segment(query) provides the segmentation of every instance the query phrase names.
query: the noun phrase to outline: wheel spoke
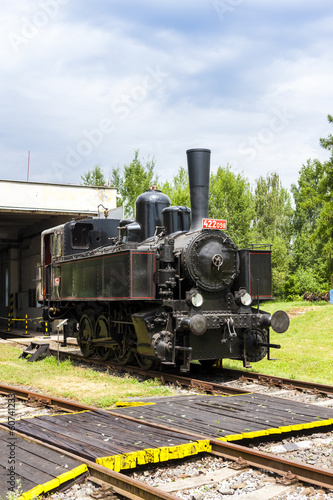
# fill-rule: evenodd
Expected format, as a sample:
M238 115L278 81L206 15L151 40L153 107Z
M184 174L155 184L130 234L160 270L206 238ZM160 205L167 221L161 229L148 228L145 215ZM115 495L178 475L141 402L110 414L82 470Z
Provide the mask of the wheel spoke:
M115 348L115 361L122 365L123 365L127 364L133 360L133 354L130 349L127 349L124 353L123 347L118 346L118 347Z
M78 343L82 353L83 357L88 357L93 356L95 351L93 347L89 343L93 337L93 317L86 314L81 317L79 325L79 336Z
M95 325L94 336L95 339L109 338L109 323L107 319L104 315L100 315L97 320ZM113 352L112 348L104 346L97 346L96 349L97 356L103 361L105 361L111 357Z

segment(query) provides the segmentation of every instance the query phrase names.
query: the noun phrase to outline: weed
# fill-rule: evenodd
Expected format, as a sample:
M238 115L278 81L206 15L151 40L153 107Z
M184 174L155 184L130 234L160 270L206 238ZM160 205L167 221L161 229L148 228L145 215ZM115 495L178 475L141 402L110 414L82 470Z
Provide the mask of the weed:
M20 479L16 479L15 484L16 482L16 486L15 489L13 489L7 492L6 495L6 500L16 500L21 496L23 492Z

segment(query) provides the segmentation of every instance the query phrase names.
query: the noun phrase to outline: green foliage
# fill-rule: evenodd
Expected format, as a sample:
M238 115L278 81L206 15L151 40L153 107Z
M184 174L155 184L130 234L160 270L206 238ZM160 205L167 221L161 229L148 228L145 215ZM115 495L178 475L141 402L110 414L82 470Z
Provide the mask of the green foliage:
M98 164L92 170L88 170L85 174L81 176L81 178L83 185L90 186L105 186L106 182L102 170L102 165Z
M6 500L18 500L21 496L23 492L22 488L21 481L20 479L16 479L15 484L16 482L16 485L14 489L7 492L6 495Z
M131 163L124 165L122 175L119 168L112 168L110 183L112 186L117 188L119 197L117 201L117 206L124 206L125 217L134 217L136 198L153 184L157 184L158 179L154 172L155 163L155 159L147 160L144 165L139 158L139 150L135 150L134 157Z
M273 240L277 237L282 238L285 242L289 242L292 231L291 221L293 212L291 204L291 198L288 190L282 186L278 173L273 172L265 178L261 177L256 181L255 194L255 208L256 216L254 228L260 238L267 240Z
M310 269L305 269L300 267L296 272L296 279L298 291L299 295L303 295L306 292L321 292L323 287L321 282L313 269L309 268Z
M247 247L252 241L251 222L254 217L254 203L249 181L241 174L236 175L231 171L231 167L228 165L225 167L219 167L216 174L211 174L210 183L209 216L213 218L227 219L227 230L224 232L228 233L235 243L240 247Z
M293 222L294 257L293 262L293 270L305 271L300 276L311 270L313 278L311 285L316 288L306 291L319 291L319 287L328 290L333 272L333 203L332 199L333 191L333 137L330 133L327 138L320 138L320 144L331 153L328 161L322 163L317 160L309 160L302 168L299 173L298 183L291 187L295 202L295 208ZM333 125L333 117L328 115L328 122ZM304 288L304 286L300 284L300 288Z
M190 194L189 185L188 174L187 170L183 167L179 167L178 173L176 174L171 182L167 181L162 184L161 187L162 192L169 196L172 205L177 206L185 206L190 207Z
M291 301L296 299L299 293L298 285L297 283L297 279L295 275L290 275L284 283L283 288L283 295L286 300Z
M329 134L327 138L320 138L320 143L323 148L329 151L331 151L331 159L333 155L333 138L332 134ZM327 118L328 118L328 122L333 125L333 116L329 114Z
M282 185L278 173L271 173L265 178L261 177L257 180L254 194L255 202L254 241L257 243L272 243L272 269L273 291L274 296L279 297L283 296L284 285L289 275L292 255L291 251L292 217L293 213L290 194Z
M332 257L333 249L333 154L329 161L325 162L322 166L323 167L322 174L319 185L319 191L321 199L321 209L315 229L314 233L314 237L320 240L322 245L322 251L323 253ZM328 271L332 273L333 269L331 265L328 266Z
M274 297L283 297L283 289L285 281L288 279L290 270L291 257L291 253L288 240L287 242L283 237L279 236L275 236L272 242L272 275L273 293Z
M301 168L297 185L292 185L292 191L295 203L295 209L293 219L294 242L293 247L294 256L293 261L293 269L305 269L318 268L321 260L320 239L315 238L315 233L316 227L322 206L322 199L318 188L322 174L322 166L318 160L310 161L309 159L306 164Z

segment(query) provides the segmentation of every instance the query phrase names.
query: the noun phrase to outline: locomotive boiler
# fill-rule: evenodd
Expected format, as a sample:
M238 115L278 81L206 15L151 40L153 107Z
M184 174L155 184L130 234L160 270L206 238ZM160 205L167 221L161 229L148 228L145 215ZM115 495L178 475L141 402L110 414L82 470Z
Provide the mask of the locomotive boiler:
M289 319L285 312L279 311L271 315L259 309L259 301L272 298L271 267L271 251L255 247L240 250L223 231L225 221L209 219L208 214L210 163L210 149L189 149L187 153L191 207L172 206L169 198L159 190L151 188L140 195L136 201L135 219L120 220L95 218L69 222L42 232L42 238L39 300L44 307L44 319L50 321L67 319L71 335L76 336L83 355L87 357L96 355L103 360L110 358L124 365L136 360L142 368L148 369L155 365L176 366L183 372L190 370L190 360L199 360L202 364L211 365L217 360L226 358L242 360L245 368L269 355L271 347L281 347L270 343L270 328L281 334L288 329Z

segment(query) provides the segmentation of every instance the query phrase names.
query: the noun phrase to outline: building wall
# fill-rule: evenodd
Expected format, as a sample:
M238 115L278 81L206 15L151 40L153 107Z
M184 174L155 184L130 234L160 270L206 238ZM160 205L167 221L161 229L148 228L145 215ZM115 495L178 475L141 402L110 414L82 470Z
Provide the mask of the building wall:
M14 319L22 319L23 321L13 321L13 328L25 329L25 316L28 315L28 328L35 330L39 327L41 327L40 318L42 310L38 305L36 301L36 272L41 260L41 238L40 233L45 229L64 223L68 218L64 219L64 216L58 216L51 219L52 220L37 223L29 228L33 235L24 236L20 241L17 247L10 248L0 253L0 324L2 328L7 330L8 317L10 301L10 294L13 294Z
M41 327L40 319L42 311L36 302L36 268L40 264L41 242L41 232L74 219L80 219L100 215L106 207L116 218L121 218L119 211L116 207L116 189L85 186L75 186L0 180L1 199L0 204L0 310L0 327L1 331L7 331L8 315L10 308L10 295L13 294L14 318L24 320L27 314L29 319L28 325L29 330ZM25 321L14 321L13 328L25 328Z
M116 189L112 188L84 186L62 185L57 184L37 183L14 181L8 181L0 180L1 199L0 200L0 209L5 210L22 210L48 212L64 213L68 212L75 213L89 213L96 214L98 205L103 204L106 208L111 209L116 208Z

